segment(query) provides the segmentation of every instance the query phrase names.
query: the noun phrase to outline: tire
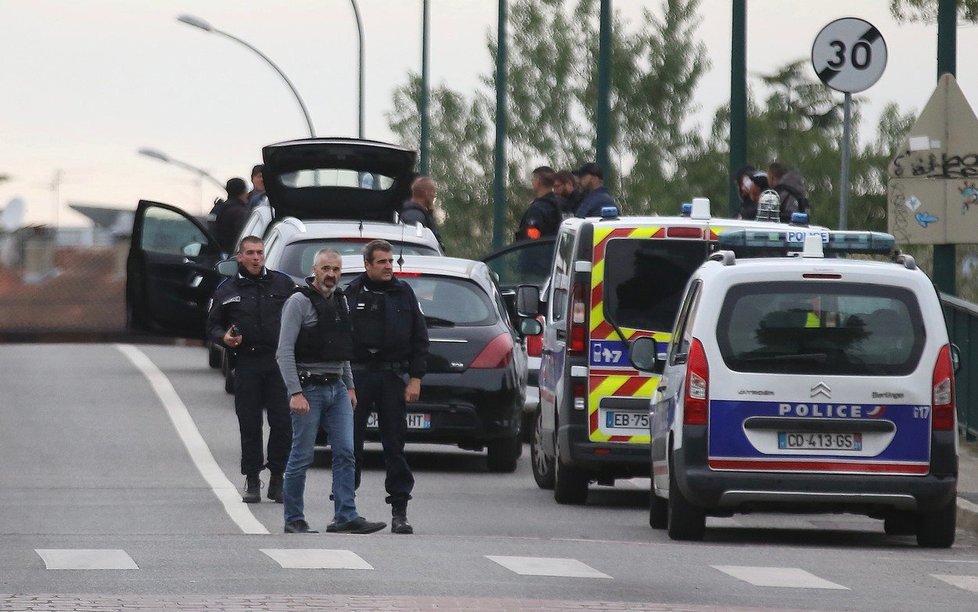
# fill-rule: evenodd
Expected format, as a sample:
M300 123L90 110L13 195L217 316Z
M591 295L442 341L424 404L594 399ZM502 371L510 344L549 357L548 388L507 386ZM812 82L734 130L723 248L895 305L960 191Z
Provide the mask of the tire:
M896 536L916 535L916 521L914 516L910 514L901 512L894 512L884 518L884 531L887 535Z
M668 501L656 495L653 484L650 488L650 501L649 524L652 529L665 529L668 525Z
M674 462L670 462L670 476L669 497L667 501L667 529L670 539L685 541L701 541L705 533L705 526L706 518L704 510L693 505L686 499L676 481L675 475Z
M534 479L540 489L549 490L554 489L554 458L545 454L543 449L542 410L538 408L532 421L532 429L530 442L531 448L531 465Z
M208 342L208 364L210 368L216 369L221 367L223 359L223 352L220 347L211 342Z
M490 472L501 473L511 473L515 471L518 463L518 459L522 453L522 442L518 433L510 437L490 441L487 445L487 465Z
M948 548L953 545L955 538L957 509L955 496L944 507L933 513L917 515L916 536L918 545L927 548Z
M571 505L582 505L586 504L590 479L589 475L578 468L564 464L561 460L558 445L557 454L554 463L554 498L557 503Z

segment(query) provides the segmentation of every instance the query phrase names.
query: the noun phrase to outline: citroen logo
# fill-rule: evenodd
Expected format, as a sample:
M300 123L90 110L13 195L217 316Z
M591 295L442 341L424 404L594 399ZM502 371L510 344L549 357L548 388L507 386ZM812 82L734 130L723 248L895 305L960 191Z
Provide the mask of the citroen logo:
M827 398L831 398L831 389L828 385L823 382L820 382L811 388L811 397L814 398L818 396L818 395L822 395Z

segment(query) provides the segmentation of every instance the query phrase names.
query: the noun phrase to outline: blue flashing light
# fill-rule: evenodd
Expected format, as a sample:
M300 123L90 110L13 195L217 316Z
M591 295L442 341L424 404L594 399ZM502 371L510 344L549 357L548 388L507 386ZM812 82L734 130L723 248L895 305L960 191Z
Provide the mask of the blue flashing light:
M800 212L794 212L791 214L790 223L793 225L808 225L810 221L808 213Z
M610 219L617 218L619 213L617 206L606 206L601 208L600 217L606 219Z
M692 202L685 202L681 204L680 217L690 217L692 213Z
M893 235L879 232L863 231L833 231L803 228L781 230L736 230L723 233L719 237L719 245L721 249L757 249L793 251L802 251L807 234L815 234L821 237L824 253L890 254L896 245Z

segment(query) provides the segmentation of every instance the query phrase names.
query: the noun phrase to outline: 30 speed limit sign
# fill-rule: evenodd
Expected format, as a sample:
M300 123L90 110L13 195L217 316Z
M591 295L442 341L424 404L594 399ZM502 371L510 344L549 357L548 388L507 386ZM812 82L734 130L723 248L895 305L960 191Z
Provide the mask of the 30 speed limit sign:
M812 48L812 64L820 80L830 87L840 92L851 93L860 92L869 88L879 79L885 68L887 60L887 47L881 34L875 26L859 18L841 18L826 25L817 35Z

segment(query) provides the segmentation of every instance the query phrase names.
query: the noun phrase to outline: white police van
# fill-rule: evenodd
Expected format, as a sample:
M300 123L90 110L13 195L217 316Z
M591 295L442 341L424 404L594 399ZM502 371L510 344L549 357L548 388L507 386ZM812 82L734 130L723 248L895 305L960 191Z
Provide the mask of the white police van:
M706 517L753 511L852 512L883 519L887 534L916 534L919 546L950 547L955 537L957 465L957 439L953 376L958 360L957 348L950 344L937 291L910 256L897 256L890 262L830 257L838 253L891 253L894 242L891 235L869 232L786 231L733 231L720 236L720 249L689 280L667 351L662 378L652 401L651 435L652 483L650 525L667 529L672 539L695 540L703 538ZM632 342L630 357L637 369L650 370L661 364L663 344L646 337ZM737 258L735 250L780 248L787 245L803 251L791 257Z

